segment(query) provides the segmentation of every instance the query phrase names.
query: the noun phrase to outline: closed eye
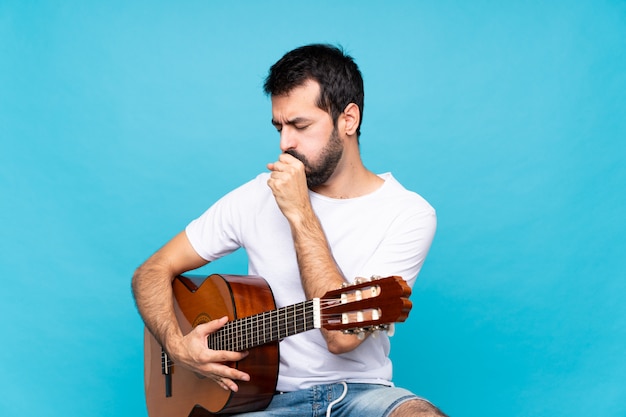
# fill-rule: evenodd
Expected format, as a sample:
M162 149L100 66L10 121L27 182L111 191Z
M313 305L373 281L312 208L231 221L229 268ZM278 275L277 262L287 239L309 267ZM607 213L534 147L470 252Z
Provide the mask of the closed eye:
M282 132L283 125L293 126L296 130L301 131L307 129L312 123L309 119L298 117L291 120L289 120L283 123L278 121L273 118L271 122L278 132Z

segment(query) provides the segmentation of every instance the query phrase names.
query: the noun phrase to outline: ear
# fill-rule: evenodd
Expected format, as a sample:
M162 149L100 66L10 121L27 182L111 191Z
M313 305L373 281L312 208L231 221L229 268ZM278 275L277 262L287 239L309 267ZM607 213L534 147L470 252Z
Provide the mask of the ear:
M356 135L356 132L360 122L360 110L358 106L354 103L349 103L344 110L340 118L343 120L344 126L343 126L345 134L348 136Z

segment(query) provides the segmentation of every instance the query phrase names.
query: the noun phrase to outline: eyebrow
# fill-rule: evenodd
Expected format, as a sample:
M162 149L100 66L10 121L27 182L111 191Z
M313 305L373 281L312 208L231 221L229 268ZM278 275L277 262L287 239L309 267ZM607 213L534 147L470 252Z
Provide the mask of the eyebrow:
M296 117L296 118L289 120L285 121L287 122L282 123L272 118L271 122L273 126L293 125L297 124L302 123L310 122L310 119L303 117Z

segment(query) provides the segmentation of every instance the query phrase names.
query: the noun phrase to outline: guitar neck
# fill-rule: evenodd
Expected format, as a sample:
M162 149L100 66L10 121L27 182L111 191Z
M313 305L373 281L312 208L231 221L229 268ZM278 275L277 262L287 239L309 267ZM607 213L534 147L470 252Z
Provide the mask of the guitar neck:
M315 299L246 317L229 322L217 331L208 336L208 348L215 350L242 351L258 346L283 339L290 336L320 327L320 316L319 299Z

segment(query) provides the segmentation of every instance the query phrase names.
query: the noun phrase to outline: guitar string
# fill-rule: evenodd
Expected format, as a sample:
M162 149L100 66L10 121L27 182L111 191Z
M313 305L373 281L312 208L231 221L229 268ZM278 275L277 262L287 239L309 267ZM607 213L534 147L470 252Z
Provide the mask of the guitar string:
M216 350L243 350L269 342L283 339L289 336L313 329L313 316L306 314L308 309L309 314L313 309L313 303L310 299L304 302L246 317L229 322L219 330L208 337L209 347ZM342 303L338 299L321 299L320 304L320 314L322 319L328 320L333 317L337 317L337 314L323 314L324 310ZM293 314L293 321L288 320Z
M220 348L229 347L239 349L244 349L253 345L263 344L269 341L277 340L299 332L308 330L306 327L313 328L312 321L306 314L302 315L303 312L311 311L313 307L311 302L305 302L280 309L262 313L233 321L228 323L221 329L209 337L213 339L212 345ZM294 318L294 326L288 326L289 322L289 316L293 314ZM251 335L251 339L244 336ZM298 321L298 316L303 317ZM256 332L249 331L256 329Z

